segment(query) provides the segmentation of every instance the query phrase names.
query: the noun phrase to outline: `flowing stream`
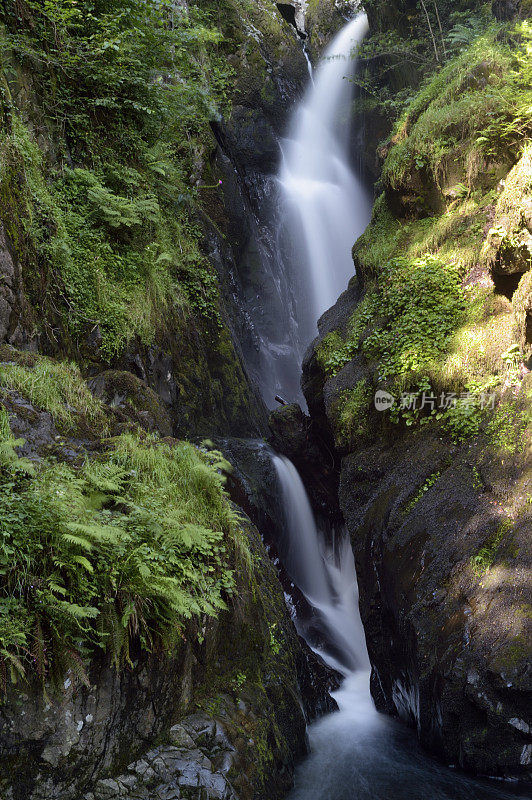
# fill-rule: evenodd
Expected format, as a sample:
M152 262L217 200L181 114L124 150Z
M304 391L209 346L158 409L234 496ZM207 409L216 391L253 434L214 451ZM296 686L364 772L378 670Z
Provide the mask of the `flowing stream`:
M346 677L336 697L340 710L310 726L311 753L297 770L295 786L288 800L498 800L514 797L509 788L473 780L436 762L421 750L412 730L376 711L369 692L369 663L360 615L353 552L346 532L341 530L326 538L318 529L305 488L294 465L285 457L273 455L285 518L284 567L313 609L312 620L295 620L309 644ZM349 55L368 30L364 14L349 22L331 44L294 119L284 147L279 179L282 186L290 235L295 240L300 282L296 312L302 342L313 337L319 315L336 301L353 273L351 247L370 220L370 203L366 191L354 173L349 160L349 108L352 97L352 84L347 80L356 65Z

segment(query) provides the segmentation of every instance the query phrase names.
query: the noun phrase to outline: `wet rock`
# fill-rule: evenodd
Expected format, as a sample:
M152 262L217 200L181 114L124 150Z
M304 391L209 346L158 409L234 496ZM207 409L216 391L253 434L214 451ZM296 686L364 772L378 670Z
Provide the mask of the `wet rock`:
M15 267L13 259L8 247L4 227L0 224L0 342L6 340L12 328L12 315L14 310L15 300Z
M532 621L525 609L532 607L528 575L532 562L529 532L532 518L525 499L532 490L532 464L529 447L511 457L502 458L479 442L457 447L428 426L415 432L397 431L393 437L377 436L355 443L341 461L339 497L354 546L360 593L360 607L372 664L372 693L379 709L397 715L416 728L421 740L446 761L481 774L530 779L530 768L522 751L532 742L525 726L531 725L532 677L528 655L532 646ZM304 383L311 412L324 425L334 426L329 399L337 382L323 374L315 354L320 338L305 359ZM364 371L372 378L363 359L356 357L346 369L347 384L356 382ZM493 541L498 542L490 568L477 568L478 558ZM525 377L517 402L522 409L530 408L530 385ZM330 314L340 328L344 317L337 309ZM508 721L521 720L517 728ZM324 324L320 339L329 329Z
M352 4L343 3L341 8L334 0L309 0L305 17L305 28L307 35L307 47L313 64L317 65L323 52L334 36L338 33L345 23L345 15L352 14L354 10Z
M283 454L293 462L300 473L309 493L313 507L325 514L332 520L335 515L339 519L340 514L337 502L337 481L336 462L328 441L324 439L319 430L297 404L282 406L270 414L269 423L271 434L270 441L275 450Z
M252 589L247 571L238 576L238 610L231 608L207 623L200 646L197 624L191 620L184 638L177 643L170 656L137 657L129 670L117 671L102 659L93 662L89 675L91 688L77 685L72 674L65 678L63 689L46 705L40 686L30 686L23 696L17 688L10 686L0 714L0 795L7 798L24 786L25 800L79 800L101 800L118 797L128 800L153 800L159 798L242 800L280 800L290 787L296 761L306 753L306 721L334 706L327 693L325 677L315 678L310 654L298 637L288 613L279 580L257 532L249 522L242 522L242 534L248 537L255 577ZM209 696L213 686L226 686L226 692ZM237 692L234 687L235 672L244 676ZM272 629L276 637L275 653L271 643ZM259 750L256 741L268 742ZM197 710L198 703L207 710Z
M188 733L183 725L178 724L172 727L169 732L170 741L179 748L189 748L194 746L194 741Z

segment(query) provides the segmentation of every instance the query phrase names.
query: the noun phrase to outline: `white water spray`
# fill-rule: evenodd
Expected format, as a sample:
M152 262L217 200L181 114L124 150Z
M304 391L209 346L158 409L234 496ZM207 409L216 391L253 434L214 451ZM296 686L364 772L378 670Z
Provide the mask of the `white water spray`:
M326 51L324 59L317 69L304 101L294 116L289 135L283 146L283 158L279 176L286 205L285 222L289 227L294 250L299 256L301 278L308 287L308 300L298 313L303 340L314 335L316 322L323 312L334 304L354 273L351 251L353 244L369 223L371 211L370 199L362 183L350 168L349 151L349 119L353 90L351 79L356 67L356 60L351 55L354 47L362 41L368 29L367 17L362 13L344 27Z

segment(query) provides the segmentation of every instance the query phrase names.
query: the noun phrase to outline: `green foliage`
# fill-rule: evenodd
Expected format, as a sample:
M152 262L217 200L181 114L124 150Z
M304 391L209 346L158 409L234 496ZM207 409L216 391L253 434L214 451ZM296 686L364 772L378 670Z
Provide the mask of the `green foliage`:
M483 417L482 410L479 403L470 403L458 402L448 409L443 417L444 421L443 425L444 429L451 437L455 443L460 443L471 437L478 435Z
M378 379L383 382L394 378L397 389L412 386L429 367L439 362L448 348L453 333L464 316L464 298L461 286L461 269L453 263L446 263L434 256L428 255L418 259L396 258L381 266L381 276L357 307L350 322L348 336L344 342L336 331L325 337L318 351L319 362L328 375L333 375L359 351L369 360L378 363Z
M0 156L4 167L0 184L0 209L24 272L26 288L38 324L57 313L75 342L96 341L101 359L112 360L134 336L150 345L168 316L190 325L209 325L216 333L220 327L218 283L201 251L202 230L195 223L199 171L211 135L209 123L226 107L231 68L218 51L221 35L211 24L209 13L191 5L188 9L167 0L154 3L143 0L80 0L74 4L68 0L24 0L6 3L2 13L5 27L0 39L8 86L13 58L30 72L43 104L45 145L52 139L54 157L45 159L8 95L11 125L0 140Z
M525 435L525 430L530 421L530 412L525 411L514 401L508 401L499 406L489 423L486 430L489 442L501 455L509 455L515 453L523 452L526 444Z
M62 430L66 432L74 430L82 417L85 425L96 429L100 435L105 435L108 431L107 417L100 401L94 398L82 377L78 366L70 362L57 362L42 356L35 356L35 366L26 366L14 363L0 363L0 387L17 391L37 407L49 412Z
M270 623L269 625L270 643L269 641L271 653L275 656L279 655L282 649L282 641L279 637L278 628L278 623Z
M227 67L212 48L220 40L220 34L210 26L208 18L193 6L188 9L169 0L81 0L75 3L70 0L23 0L5 3L3 15L8 34L5 46L15 53L22 63L40 63L43 75L43 94L47 116L56 121L68 144L77 154L87 150L94 154L101 150L101 136L115 152L117 148L132 154L143 150L142 142L153 144L164 129L168 140L186 130L193 131L204 121L216 115L216 105L223 100L228 71ZM212 49L207 57L206 48Z
M390 186L396 188L418 170L429 170L438 186L443 186L451 170L455 173L458 162L464 171L464 184L468 187L483 168L483 157L516 155L524 140L532 132L531 91L532 57L532 29L527 21L518 25L517 36L510 45L497 35L497 27L474 41L468 48L435 73L410 104L397 126L392 148L384 166L383 179Z
M503 541L508 535L513 527L513 523L511 519L505 519L498 527L495 533L490 538L487 544L482 547L476 555L471 558L471 566L476 576L481 577L490 570L494 563L499 549Z
M83 661L100 649L107 652L117 667L131 659L130 647L140 647L149 652L174 646L182 631L185 619L199 615L215 615L226 606L224 598L232 591L235 547L245 548L237 528L237 518L223 490L223 478L213 464L214 459L186 443L167 445L148 437L141 440L130 434L116 439L113 449L98 459L88 460L78 472L67 465L43 465L34 476L22 473L11 461L0 460L0 666L4 676L36 673L41 680L62 678L64 668L75 666L80 681L86 679Z
M334 376L353 356L355 351L349 341L345 342L336 330L327 334L319 344L317 351L317 359L320 366L328 376Z
M379 379L384 380L390 377L417 375L429 364L439 358L445 352L450 337L463 315L464 304L460 286L460 270L456 265L445 263L436 257L429 255L412 261L398 257L383 267L381 280L378 289L378 308L382 319L371 334L363 341L362 348L367 358L379 361Z
M480 4L475 10L468 4L438 0L438 3L412 4L407 11L400 8L398 15L390 8L390 4L379 0L370 0L365 6L373 16L372 31L357 50L359 65L354 81L361 88L361 99L357 100L356 105L358 111L370 110L386 116L393 121L409 106L416 94L416 89L422 80L428 80L447 63L494 25L490 4Z

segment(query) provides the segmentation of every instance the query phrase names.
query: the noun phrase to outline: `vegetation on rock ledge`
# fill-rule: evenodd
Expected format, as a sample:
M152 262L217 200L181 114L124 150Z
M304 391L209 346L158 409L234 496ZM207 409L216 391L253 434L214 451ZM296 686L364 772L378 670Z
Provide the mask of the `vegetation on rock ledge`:
M391 419L412 424L443 418L444 428L457 442L480 431L482 395L518 382L519 340L527 347L524 331L529 304L527 275L522 280L522 288L516 296L516 318L497 274L490 275L483 240L492 241L491 223L496 202L502 209L504 177L520 157L522 166L508 185L518 184L524 217L517 220L521 245L515 251L522 261L505 271L522 272L530 267L522 258L527 242L528 185L524 173L529 162L527 139L532 135L532 29L528 22L503 26L496 24L435 74L406 109L389 144L383 171L383 193L376 202L372 222L354 248L355 266L363 294L344 332L332 331L322 340L317 352L318 361L328 378L337 375L355 356L367 364L374 387L389 390L397 399L401 393L414 395L418 407L392 408ZM345 427L355 430L365 409L356 408L357 419L347 420L341 394L336 402L338 436ZM435 407L443 394L456 398L441 409ZM420 408L423 394L435 400ZM459 402L461 394L469 398L467 407Z
M7 670L14 680L24 676L60 680L68 667L80 681L86 682L85 659L103 649L117 666L131 660L130 649L156 650L169 648L181 637L185 620L193 615L217 615L234 586L233 570L236 560L248 558L237 515L224 492L217 454L204 454L188 443L165 443L147 435L125 434L112 441L107 452L85 461L78 469L60 462L35 465L15 455L20 442L11 437L8 412L1 406L0 481L0 578L0 680L5 690Z

